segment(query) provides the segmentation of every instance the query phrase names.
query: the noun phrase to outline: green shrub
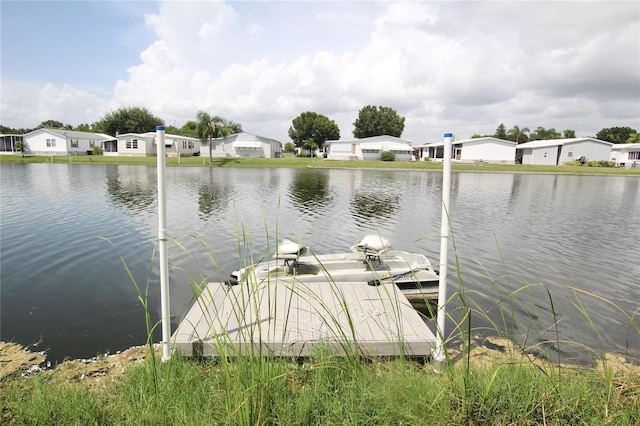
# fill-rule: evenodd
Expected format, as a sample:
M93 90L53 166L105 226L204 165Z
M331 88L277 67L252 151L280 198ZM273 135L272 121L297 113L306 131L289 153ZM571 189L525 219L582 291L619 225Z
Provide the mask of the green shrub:
M381 153L381 160L384 161L394 161L395 159L395 155L393 152L389 151L385 151Z

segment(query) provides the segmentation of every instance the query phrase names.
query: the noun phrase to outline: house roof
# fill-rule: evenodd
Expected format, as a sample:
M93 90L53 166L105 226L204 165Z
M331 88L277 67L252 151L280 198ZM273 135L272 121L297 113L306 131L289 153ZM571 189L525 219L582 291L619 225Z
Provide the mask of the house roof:
M78 131L68 130L62 129L40 128L42 129L37 129L24 135L25 137L41 133L48 133L53 134L65 139L67 138L76 139L91 139L107 141L108 140L114 140L117 138L102 133L98 133Z
M497 138L493 137L484 137L480 138L476 138L456 140L452 141L452 144L462 145L472 143L480 143L486 141L496 142L509 145L516 145L516 142L511 141ZM444 141L440 142L432 143L420 146L419 148L437 147L444 146Z
M137 133L132 132L120 134L116 137L119 139L126 137L130 137L133 136L141 138L155 137L158 132L152 131L151 132ZM190 140L197 141L200 139L196 138L190 137L172 134L165 134L165 138L184 140Z
M223 140L226 142L231 141L237 143L236 141L260 141L260 143L265 142L274 142L280 144L282 147L282 143L278 140L246 132L241 132L235 134L229 135L222 138L216 138L213 140Z
M593 141L599 143L610 145L614 145L612 143L593 138L567 138L565 139L537 140L520 144L516 146L516 149L539 148L551 147L556 146L561 146L566 144L579 142L584 141Z
M640 151L640 143L632 143L630 144L615 144L611 146L612 150L629 151L636 151L636 150Z
M358 143L364 146L365 144L370 143L374 143L389 142L408 145L410 146L412 145L411 141L405 140L397 137L386 135L377 136L359 139L343 140L327 140L324 144L349 144Z

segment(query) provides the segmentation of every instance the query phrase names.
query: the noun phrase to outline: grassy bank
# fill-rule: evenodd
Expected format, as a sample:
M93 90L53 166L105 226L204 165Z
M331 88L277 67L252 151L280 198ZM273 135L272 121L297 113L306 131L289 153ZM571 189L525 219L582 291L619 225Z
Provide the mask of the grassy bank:
M419 170L442 170L442 164L434 162L362 160L356 161L346 161L328 160L320 158L305 158L286 155L282 158L215 158L210 161L208 157L186 157L178 159L173 157L167 158L167 166L229 167L293 168L305 168L309 167L330 168L396 169ZM494 172L541 173L576 174L594 174L635 175L640 176L640 168L591 167L569 165L557 166L525 165L506 165L485 163L481 165L468 164L464 165L454 164L453 171ZM32 163L79 164L106 164L143 165L152 166L156 164L156 157L121 157L99 156L15 156L1 155L0 163Z
M131 363L122 374L111 376L80 374L56 373L57 369L41 374L7 376L0 381L1 423L9 425L77 424L186 425L221 424L245 425L270 424L292 425L307 424L343 424L478 425L482 424L555 425L593 424L631 425L640 423L640 376L637 371L622 369L606 364L594 368L560 367L551 363L535 361L510 347L504 347L500 358L493 356L490 362L474 362L474 352L470 351L468 364L463 353L442 374L435 373L429 364L400 360L371 359L358 361L322 353L301 362L279 359L253 358L206 360L197 361L176 357L165 363L153 362Z

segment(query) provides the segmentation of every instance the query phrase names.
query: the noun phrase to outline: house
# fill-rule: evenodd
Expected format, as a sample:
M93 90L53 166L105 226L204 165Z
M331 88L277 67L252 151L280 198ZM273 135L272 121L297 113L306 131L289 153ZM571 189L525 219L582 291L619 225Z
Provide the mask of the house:
M23 141L23 135L15 134L0 134L0 155L4 155L21 154L21 150L17 149ZM28 152L27 147L25 147L25 152Z
M135 133L127 133L116 136L115 140L111 141L106 141L103 145L105 156L127 156L146 157L157 156L156 135L158 134L155 132ZM170 134L165 134L165 154L169 157L188 157L200 152L200 141L196 138Z
M524 164L549 165L561 165L567 162L577 161L582 157L586 161L609 161L611 156L611 151L612 143L592 138L569 138L567 139L537 140L517 145L516 150L517 162Z
M266 158L280 158L282 154L282 143L277 140L245 132L234 134L221 138L212 139L211 157L243 157ZM209 147L208 143L203 143L201 149L201 156L209 156Z
M84 155L93 154L93 147L99 147L106 142L115 140L115 138L106 134L59 129L41 128L25 134L23 138L30 154L35 155Z
M632 143L630 144L616 144L612 145L611 150L611 161L614 161L618 167L640 167L640 143Z
M411 161L413 149L411 142L393 136L383 135L359 139L349 140L330 140L325 142L324 147L327 160L380 160L382 152L389 151L394 152L396 161Z
M452 143L452 162L465 163L472 163L483 162L501 164L514 164L516 153L516 143L511 141L490 137L483 137L460 140L454 140ZM438 142L424 145L417 147L419 157L421 160L442 161L444 152L444 142Z

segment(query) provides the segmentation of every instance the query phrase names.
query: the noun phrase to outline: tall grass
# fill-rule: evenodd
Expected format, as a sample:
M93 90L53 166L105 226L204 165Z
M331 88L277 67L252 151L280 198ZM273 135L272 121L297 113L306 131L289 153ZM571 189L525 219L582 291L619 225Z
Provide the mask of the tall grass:
M435 374L427 359L416 361L401 356L391 359L363 355L353 325L356 318L327 271L327 286L338 296L344 316L335 316L302 282L284 282L275 277L262 281L249 277L244 283L226 290L236 296L234 309L223 319L215 306L207 314L214 336L205 336L219 355L211 358L186 358L177 353L169 361L160 363L153 349L154 324L149 313L148 286L139 285L123 262L138 293L147 328L149 353L144 364L130 367L121 380L108 382L104 387L88 389L82 381L60 382L54 372L29 378L11 377L1 381L0 400L4 424L151 424L186 425L219 424L244 425L273 424L293 425L356 424L467 425L496 424L541 425L596 424L629 425L640 423L640 374L610 365L602 346L592 351L603 364L601 369L565 364L558 358L533 356L530 349L545 345L537 340L536 301L541 289L549 300L554 347L581 344L561 339L552 291L542 285L514 281L504 264L504 274L493 278L487 270L463 271L455 249L455 267L449 279L458 289L447 300L449 319L454 325L445 338L450 351L445 371ZM305 357L293 358L283 352L271 352L267 346L250 344L240 349L226 331L227 319L240 324L246 317L259 318L260 295L274 296L279 286L290 285L298 296L309 299L309 309L322 316L329 339ZM509 339L513 344L503 344L504 355L486 364L476 362L477 334L489 334ZM640 333L636 312L629 313L598 295L571 288L576 299L572 301L598 337L600 333L580 298L596 298L614 307L628 319L630 333ZM246 267L270 256L276 247L268 238L266 255L254 257L251 230L239 224L237 251ZM172 238L174 246L197 263L203 257L218 270L214 248L194 235L187 235L199 244L204 255L195 256L182 241ZM204 272L192 273L185 269L195 302L210 292ZM287 331L260 325L240 335L252 343ZM485 292L467 289L463 277L467 271L489 280L492 286ZM276 296L267 303L270 311L285 308ZM516 311L530 312L529 317L520 317ZM514 336L515 329L525 330L524 335ZM491 312L481 308L490 301ZM259 292L266 287L272 287L273 292ZM400 309L391 302L390 310ZM394 330L401 337L404 330ZM477 322L488 324L479 328Z

